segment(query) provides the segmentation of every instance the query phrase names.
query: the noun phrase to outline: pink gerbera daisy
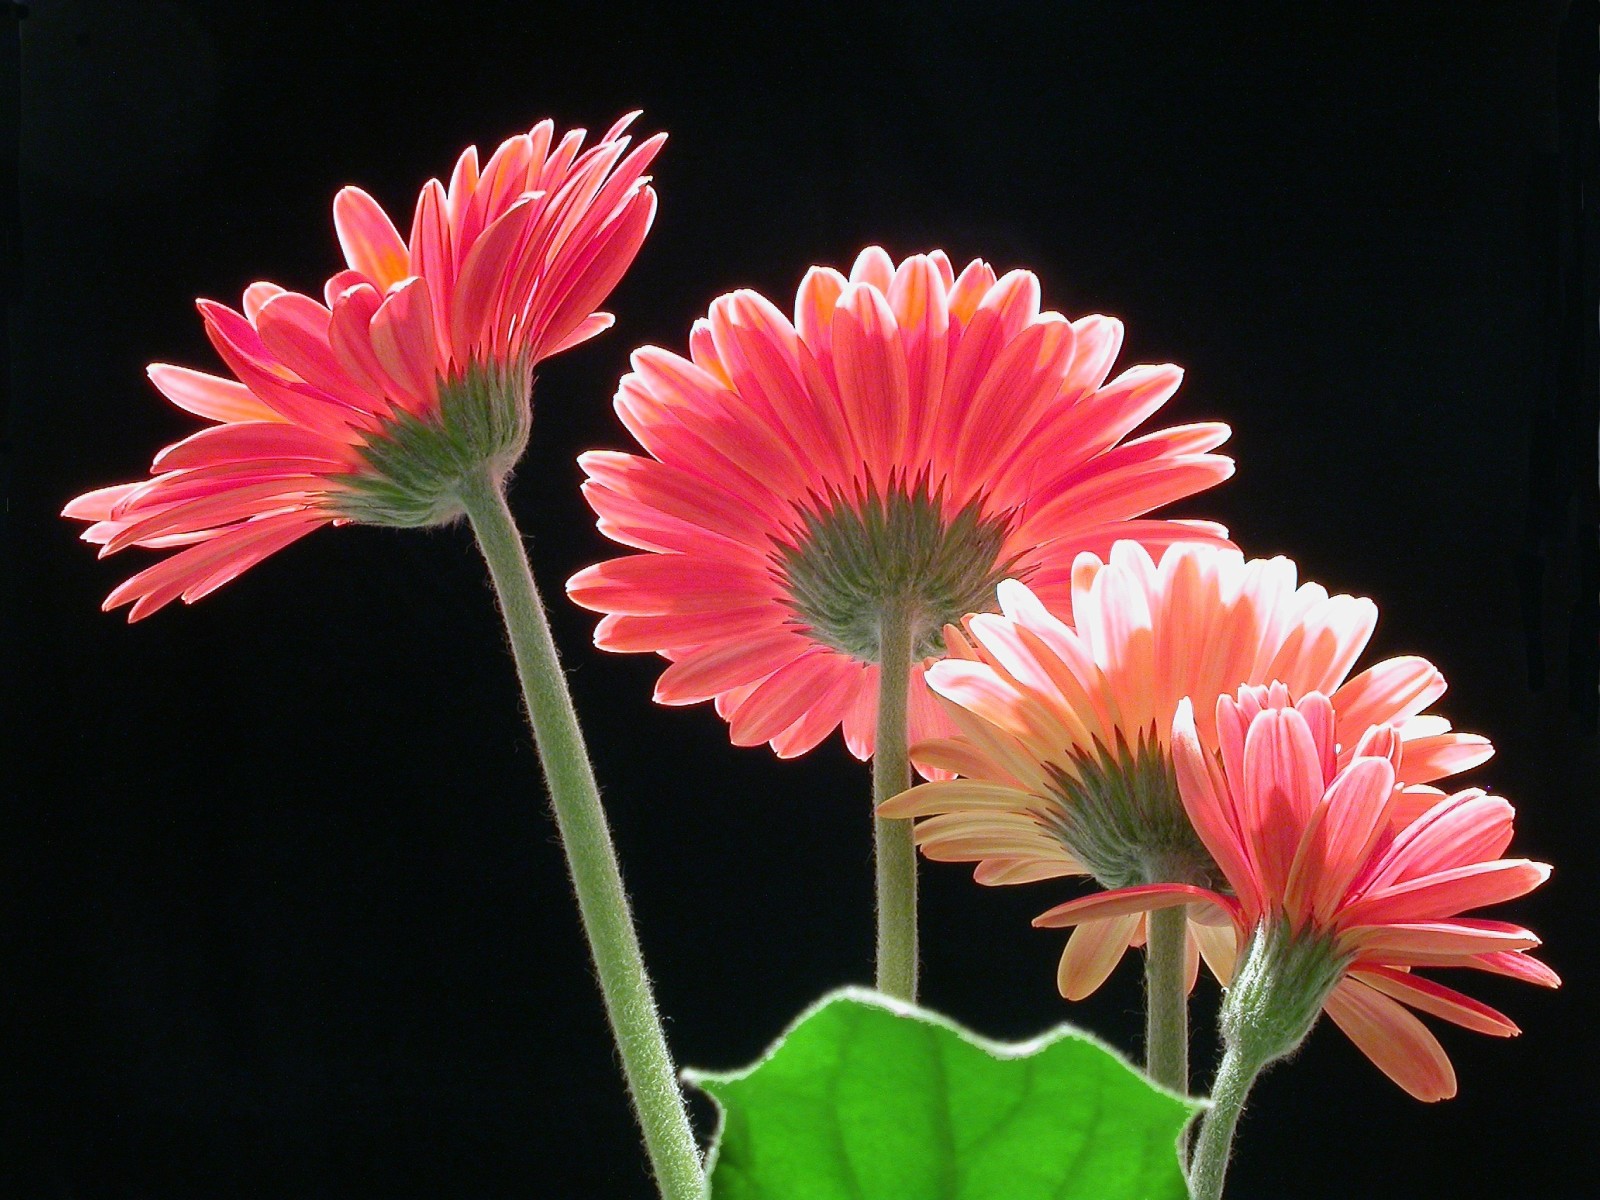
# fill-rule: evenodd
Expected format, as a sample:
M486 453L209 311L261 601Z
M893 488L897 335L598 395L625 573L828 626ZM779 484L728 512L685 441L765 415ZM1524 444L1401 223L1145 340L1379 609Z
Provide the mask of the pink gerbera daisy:
M1222 1021L1229 1044L1254 1040L1258 1067L1293 1050L1323 1010L1380 1069L1410 1094L1427 1102L1455 1095L1456 1080L1445 1052L1411 1008L1492 1036L1519 1032L1507 1016L1418 973L1419 968L1458 967L1488 971L1550 986L1560 982L1553 971L1527 954L1540 940L1520 926L1460 914L1525 895L1548 878L1547 865L1502 856L1511 841L1514 811L1506 801L1472 788L1442 798L1418 815L1400 799L1409 747L1390 725L1375 725L1341 751L1338 714L1329 698L1315 691L1292 703L1287 688L1248 687L1217 701L1214 741L1196 727L1196 709L1185 700L1174 721L1173 750L1184 809L1221 871L1227 891L1168 884L1098 894L1055 909L1053 923L1118 917L1168 906L1198 905L1226 930L1226 937L1206 943L1210 965L1229 988Z
M475 147L461 154L447 188L435 179L422 190L407 240L366 192L346 187L334 201L334 220L349 267L328 280L322 301L263 282L246 289L241 313L207 300L199 304L208 335L235 379L159 363L149 369L152 381L175 405L215 423L156 455L151 479L95 490L70 502L63 515L93 522L82 536L109 554L133 545L176 552L123 583L107 597L106 609L130 603L134 621L179 598L193 602L320 525L350 521L395 525L429 525L460 515L455 489L463 473L490 469L501 479L520 455L528 437L530 375L536 363L605 329L612 318L596 310L634 258L654 216L655 196L643 173L664 139L658 134L627 155L629 116L585 152L581 129L556 139L551 121L504 142L481 168Z
M812 268L800 286L793 321L752 290L721 296L692 330L687 359L651 346L637 351L616 398L617 412L647 454L598 451L583 455L584 491L606 535L641 552L588 567L568 584L573 600L605 615L594 640L604 650L658 653L671 661L654 690L662 704L714 701L738 745L769 743L781 757L803 754L842 724L847 747L861 759L873 754L885 629L908 626L909 723L914 737L944 728L921 679L923 658L941 652L941 626L995 605L995 586L1006 576L1026 577L1044 596L1066 596L1073 556L1130 537L1157 547L1179 539L1222 539L1225 531L1210 523L1138 518L1227 478L1232 461L1210 452L1229 435L1221 423L1194 424L1123 441L1175 392L1182 374L1176 366L1137 366L1106 383L1123 331L1116 319L1041 311L1039 280L1021 269L998 279L988 264L974 260L957 276L944 252L916 255L898 265L876 246L861 253L847 278L831 268Z
M1168 738L1174 714L1186 695L1206 705L1244 685L1280 680L1294 696L1329 692L1344 762L1369 725L1392 727L1408 747L1395 812L1416 813L1443 795L1430 782L1485 761L1493 750L1483 737L1453 732L1441 717L1418 715L1446 689L1435 666L1418 657L1391 658L1347 679L1373 631L1378 613L1373 602L1297 581L1297 566L1287 558L1248 561L1234 548L1194 544L1170 546L1157 561L1138 543L1120 542L1105 561L1087 552L1078 558L1058 618L1037 594L1015 580L999 585L1000 614L978 614L949 632L952 656L930 667L928 679L959 732L912 748L919 764L964 777L920 785L879 808L882 815L920 818L914 835L927 858L976 862L977 881L998 886L1087 873L1108 889L1160 883L1217 883L1215 866L1180 804ZM1144 932L1141 912L1131 910L1079 920L1062 956L1058 981L1063 996L1078 1000L1096 989Z

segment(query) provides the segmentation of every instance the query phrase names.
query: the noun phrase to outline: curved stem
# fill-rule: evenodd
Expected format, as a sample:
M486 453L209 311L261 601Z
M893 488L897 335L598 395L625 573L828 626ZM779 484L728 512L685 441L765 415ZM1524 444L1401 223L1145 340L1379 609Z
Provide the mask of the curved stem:
M700 1200L704 1192L704 1174L653 997L596 783L554 643L519 534L498 482L486 472L463 479L458 493L487 564L499 600L557 824L610 1021L660 1194L668 1200Z
M1237 1121L1249 1091L1265 1064L1258 1056L1246 1055L1236 1042L1226 1049L1213 1087L1212 1104L1201 1123L1189 1179L1192 1200L1220 1200Z
M915 1000L917 983L917 894L916 861L911 820L885 819L874 815L874 837L877 913L877 960L876 985L881 992L907 1000ZM889 604L881 615L879 645L879 691L873 771L873 808L910 787L908 748L908 691L911 666L911 615L905 604Z
M1151 1079L1181 1094L1188 1094L1188 1026L1186 972L1187 907L1179 906L1147 913L1147 938L1145 958L1146 1070Z

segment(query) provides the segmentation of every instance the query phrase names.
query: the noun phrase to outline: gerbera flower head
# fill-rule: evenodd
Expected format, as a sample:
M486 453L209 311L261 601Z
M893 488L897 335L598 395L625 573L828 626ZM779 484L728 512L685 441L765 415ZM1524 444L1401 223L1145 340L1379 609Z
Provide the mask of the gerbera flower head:
M176 598L194 601L318 526L349 521L400 526L435 524L460 515L455 490L464 473L488 470L501 479L521 455L529 433L531 373L538 362L602 331L613 318L597 310L634 258L653 219L656 198L644 172L664 139L658 134L628 153L630 114L585 151L582 129L557 138L549 120L501 144L481 167L475 147L460 155L447 186L433 179L421 191L408 239L402 237L377 203L359 188L344 188L334 200L334 222L348 265L328 280L321 300L263 282L246 289L240 312L208 300L198 302L208 335L234 379L158 363L148 370L153 383L176 405L214 423L157 455L150 479L96 490L71 501L63 515L92 522L83 536L109 554L132 545L178 551L117 587L105 607L131 604L130 620L145 617Z
M1389 725L1374 725L1342 752L1334 704L1318 691L1292 701L1286 687L1247 687L1216 701L1213 742L1196 727L1196 709L1184 700L1174 720L1173 751L1184 809L1222 872L1224 891L1164 884L1097 895L1056 909L1051 923L1065 924L1183 904L1223 935L1202 941L1210 966L1229 988L1221 1022L1229 1044L1244 1042L1261 1065L1292 1052L1324 1011L1377 1066L1414 1097L1430 1101L1453 1096L1457 1083L1447 1055L1412 1009L1491 1035L1514 1036L1518 1028L1500 1012L1416 972L1437 966L1477 969L1555 987L1557 975L1527 953L1540 942L1528 929L1462 914L1528 894L1548 877L1547 865L1503 856L1512 839L1514 811L1507 801L1473 788L1442 797L1418 814L1402 789L1409 744Z
M975 614L948 632L952 655L928 669L928 680L957 731L912 747L923 769L962 776L918 786L880 807L880 815L919 819L914 834L925 855L934 860L976 862L977 881L998 886L1086 873L1108 889L1174 882L1206 887L1219 882L1218 866L1181 805L1169 741L1173 717L1182 698L1229 695L1242 686L1278 680L1291 695L1329 694L1343 761L1370 724L1391 728L1408 747L1397 811L1418 812L1441 796L1431 781L1483 762L1493 750L1483 737L1453 732L1441 717L1418 715L1446 689L1442 674L1421 657L1392 658L1347 678L1375 628L1374 603L1298 580L1296 564L1286 558L1247 561L1235 548L1193 543L1171 545L1157 559L1136 542L1118 542L1105 560L1090 552L1079 555L1055 614L1039 595L1017 580L998 585L999 614ZM1064 952L1058 979L1063 995L1076 1000L1096 989L1143 931L1138 912L1078 924Z
M995 605L995 587L1007 574L1028 579L1046 595L1068 590L1073 556L1128 537L1156 547L1181 539L1221 540L1226 532L1214 524L1147 518L1149 511L1213 485L1231 474L1231 461L1212 452L1229 434L1221 423L1194 424L1124 440L1175 392L1182 374L1175 366L1137 366L1106 382L1123 334L1118 320L1041 311L1038 278L1020 269L1002 277L978 260L957 275L943 251L914 255L896 266L882 248L863 250L847 277L830 268L812 267L800 287L792 319L752 290L724 295L692 329L687 358L651 346L637 351L616 395L617 411L646 454L599 451L583 455L584 491L606 535L642 553L603 562L574 576L568 590L577 603L603 613L595 643L613 652L655 651L671 661L655 690L666 705L714 700L737 745L769 743L781 757L804 753L842 724L848 748L864 759L873 753L881 629L889 611L912 624L912 735L924 736L944 726L921 680L921 657L941 652L943 625Z

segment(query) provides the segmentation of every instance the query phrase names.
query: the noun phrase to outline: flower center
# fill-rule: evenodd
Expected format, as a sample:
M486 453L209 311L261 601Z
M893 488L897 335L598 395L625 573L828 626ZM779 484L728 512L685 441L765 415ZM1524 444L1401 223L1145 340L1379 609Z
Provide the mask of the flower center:
M511 470L527 445L531 422L531 371L525 363L472 364L458 378L438 380L438 409L421 415L399 410L360 448L364 469L338 479L344 488L335 501L342 516L361 523L401 527L429 526L453 520L464 512L457 495L461 479L489 468L501 479Z
M944 653L942 627L972 612L995 611L997 583L1011 575L1015 560L999 561L1008 523L981 514L981 496L952 514L946 512L942 494L931 494L925 480L911 486L893 481L884 495L870 483L847 495L832 487L810 507L799 510L789 543L779 544L773 559L795 614L817 641L867 663L880 659L880 631L886 614L903 612L910 617L913 660Z
M1050 818L1055 834L1104 888L1114 889L1158 883L1182 883L1214 888L1222 877L1183 808L1172 762L1151 730L1141 731L1137 745L1130 747L1119 730L1114 749L1097 742L1091 751L1073 751L1070 765L1049 768L1063 802Z

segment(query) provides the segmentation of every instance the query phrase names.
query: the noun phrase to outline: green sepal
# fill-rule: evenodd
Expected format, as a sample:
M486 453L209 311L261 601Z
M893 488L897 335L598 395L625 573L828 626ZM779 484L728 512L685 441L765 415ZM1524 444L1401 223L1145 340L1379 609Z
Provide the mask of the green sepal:
M1004 518L984 516L981 496L950 513L942 492L931 492L926 473L913 480L893 476L883 492L870 481L847 492L833 487L812 497L813 506L801 512L772 557L795 611L814 639L864 662L879 662L883 613L892 608L906 612L912 621L912 656L916 660L944 653L942 628L973 612L996 611L996 585L1014 572L1015 559L1000 558L1008 528Z
M1141 731L1132 746L1119 728L1110 747L1097 738L1091 747L1072 750L1067 765L1046 765L1063 801L1045 820L1102 887L1109 890L1159 883L1183 883L1203 887L1219 887L1223 879L1184 809L1171 757L1151 727Z
M853 987L829 995L802 1016L752 1068L729 1073L687 1071L683 1077L715 1099L722 1117L708 1163L710 1200L1184 1200L1187 1192L1177 1150L1180 1133L1201 1105L1154 1085L1114 1052L1084 1032L1063 1025L1032 1041L1009 1045L988 1041L927 1010Z
M464 512L458 493L462 479L489 469L498 480L507 475L525 450L531 428L530 371L524 363L470 365L458 378L438 381L438 407L421 416L399 409L360 449L365 469L336 478L343 490L336 493L335 504L342 517L361 523L397 527L439 525L456 519Z

